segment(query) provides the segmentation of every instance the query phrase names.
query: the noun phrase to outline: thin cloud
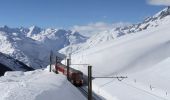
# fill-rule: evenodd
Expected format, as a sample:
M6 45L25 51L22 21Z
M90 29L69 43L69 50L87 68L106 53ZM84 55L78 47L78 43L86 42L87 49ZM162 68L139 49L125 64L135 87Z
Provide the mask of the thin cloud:
M107 17L108 16L104 16L102 17L106 19Z
M87 36L90 36L91 34L100 32L112 29L118 27L128 25L131 23L122 23L124 22L115 23L111 24L102 22L97 22L95 23L90 23L86 25L83 25L79 26L81 25L76 25L71 28L72 30L77 31Z
M159 5L170 6L170 0L147 0L148 4L155 5Z

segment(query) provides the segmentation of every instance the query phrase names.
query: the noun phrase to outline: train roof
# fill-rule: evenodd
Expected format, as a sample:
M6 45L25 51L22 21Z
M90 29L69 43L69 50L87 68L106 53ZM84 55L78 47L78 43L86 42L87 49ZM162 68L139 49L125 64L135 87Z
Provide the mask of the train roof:
M69 70L76 73L82 73L82 72L73 68L69 67ZM57 64L59 64L66 69L67 69L67 66L63 64L59 63Z

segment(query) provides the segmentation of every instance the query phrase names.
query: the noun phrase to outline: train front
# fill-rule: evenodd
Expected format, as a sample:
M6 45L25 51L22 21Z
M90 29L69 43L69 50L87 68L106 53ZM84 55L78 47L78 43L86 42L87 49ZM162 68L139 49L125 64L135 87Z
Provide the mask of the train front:
M72 77L71 83L75 85L76 86L82 86L83 84L83 73L78 71L79 72L73 73L72 74L71 78Z

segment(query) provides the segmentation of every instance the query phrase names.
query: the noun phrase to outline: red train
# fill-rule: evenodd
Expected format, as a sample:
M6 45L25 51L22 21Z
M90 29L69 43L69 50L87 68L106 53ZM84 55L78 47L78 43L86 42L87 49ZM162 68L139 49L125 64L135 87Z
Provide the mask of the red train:
M83 84L83 73L81 71L74 69L70 67L69 70L69 79L73 85L74 84L76 86L82 86ZM67 75L67 66L66 66L61 63L56 63L55 65L55 69L53 71L64 74L65 75Z

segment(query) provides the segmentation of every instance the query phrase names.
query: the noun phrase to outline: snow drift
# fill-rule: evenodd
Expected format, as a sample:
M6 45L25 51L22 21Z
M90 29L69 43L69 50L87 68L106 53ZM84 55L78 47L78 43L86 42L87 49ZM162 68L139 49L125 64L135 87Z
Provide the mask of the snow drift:
M6 72L4 76L0 78L0 90L1 88L0 95L0 100L86 100L84 96L69 82L67 80L65 76L59 74L51 73L45 70L34 70L36 71L24 72L19 72L21 71L15 72Z

